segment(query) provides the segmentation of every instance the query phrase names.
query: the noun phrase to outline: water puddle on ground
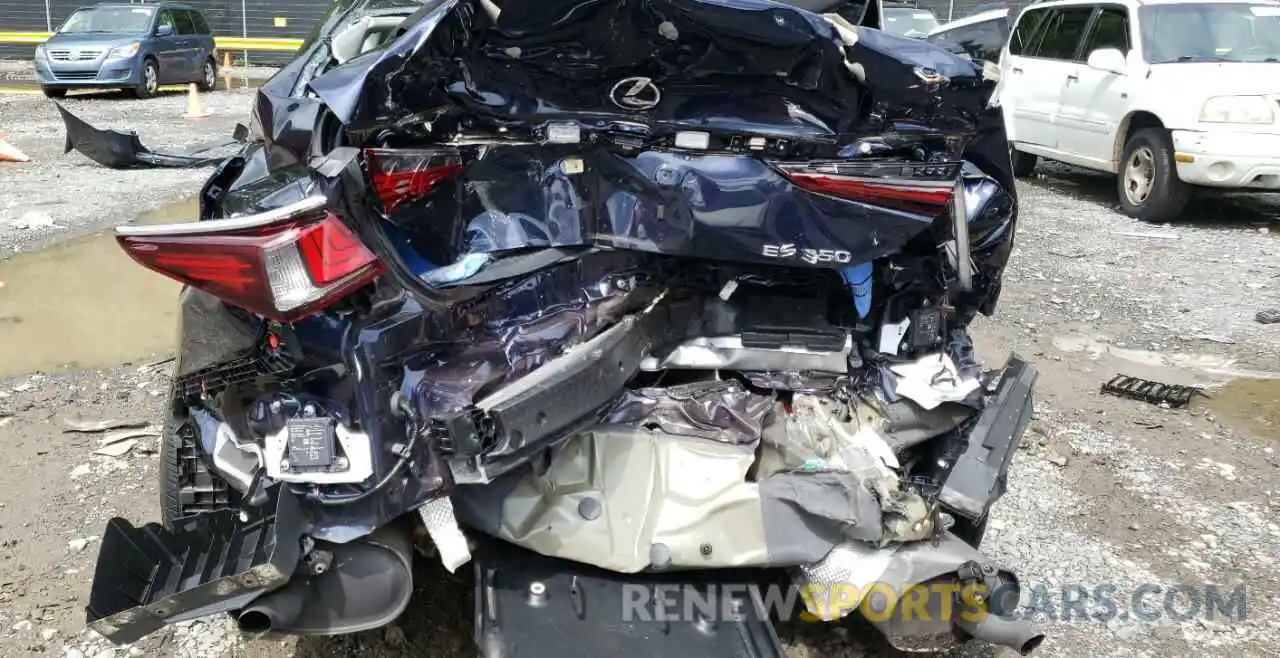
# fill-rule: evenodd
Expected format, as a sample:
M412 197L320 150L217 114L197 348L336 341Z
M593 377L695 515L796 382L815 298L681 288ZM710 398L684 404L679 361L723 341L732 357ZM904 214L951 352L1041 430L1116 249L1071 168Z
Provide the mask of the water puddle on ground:
M1240 379L1229 383L1210 392L1211 397L1204 403L1223 420L1234 427L1243 429L1252 435L1271 443L1280 443L1280 380Z
M1203 387L1208 398L1198 398L1193 404L1211 409L1220 419L1240 431L1268 442L1280 442L1280 373L1238 368L1231 359L1213 355L1186 353L1165 353L1117 347L1097 338L1074 336L1061 336L1053 339L1054 347L1065 352L1084 353L1105 367L1108 377L1114 374L1124 374L1168 384Z
M175 341L177 296L181 285L137 264L119 247L111 230L41 250L20 254L0 262L0 376L69 368L102 368L172 349ZM196 200L171 204L137 217L133 223L153 224L194 220L198 212Z

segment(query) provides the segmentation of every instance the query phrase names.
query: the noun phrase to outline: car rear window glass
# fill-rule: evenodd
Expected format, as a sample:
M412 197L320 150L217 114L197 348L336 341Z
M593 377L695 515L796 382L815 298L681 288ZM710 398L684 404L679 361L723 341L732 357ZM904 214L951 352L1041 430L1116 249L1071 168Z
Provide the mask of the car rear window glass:
M935 35L929 39L954 53L968 56L970 59L997 62L1005 40L1002 18L990 20L955 28Z

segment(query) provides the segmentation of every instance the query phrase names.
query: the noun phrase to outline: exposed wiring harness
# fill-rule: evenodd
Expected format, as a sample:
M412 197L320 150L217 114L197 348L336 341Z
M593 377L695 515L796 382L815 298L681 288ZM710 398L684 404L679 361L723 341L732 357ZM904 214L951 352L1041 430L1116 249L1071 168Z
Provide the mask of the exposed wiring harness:
M339 498L317 497L316 502L323 506L332 507L349 505L366 499L382 490L394 479L398 477L411 460L420 436L426 431L426 427L412 405L398 390L392 396L392 405L393 411L403 416L406 422L407 443L393 446L393 451L400 457L395 465L377 482L371 487L353 496Z

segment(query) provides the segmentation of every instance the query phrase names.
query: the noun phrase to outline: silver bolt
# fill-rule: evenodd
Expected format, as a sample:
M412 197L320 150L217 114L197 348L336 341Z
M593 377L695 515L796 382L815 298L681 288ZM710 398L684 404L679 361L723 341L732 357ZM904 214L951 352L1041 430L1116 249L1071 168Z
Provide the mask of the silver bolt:
M939 459L937 462L937 466L940 468L946 468L950 465L948 461L943 459Z
M280 469L283 471L288 471L291 465L288 459L282 459L280 463Z
M307 404L303 409L303 417L315 417L317 414L317 410L315 406L311 404Z
M283 410L283 405L281 401L277 400L273 400L269 406L271 412L275 413L279 413Z
M535 582L530 584L528 594L529 605L533 607L540 607L546 604L546 586L541 582Z
M347 458L340 456L334 458L333 466L335 470L346 470L349 465Z
M715 625L713 621L698 612L696 615L695 625L696 629L704 634L709 635L713 634L715 629Z

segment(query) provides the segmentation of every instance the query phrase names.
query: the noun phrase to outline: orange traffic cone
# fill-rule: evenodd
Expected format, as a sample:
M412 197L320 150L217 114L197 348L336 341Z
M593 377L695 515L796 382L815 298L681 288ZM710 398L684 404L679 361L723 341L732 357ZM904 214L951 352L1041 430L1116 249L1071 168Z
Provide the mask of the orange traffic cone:
M191 83L189 87L188 103L186 112L183 116L188 119L199 119L208 117L211 114L203 108L196 83Z
M0 162L10 161L11 162L29 162L30 158L15 147L6 142L3 135L0 135Z

